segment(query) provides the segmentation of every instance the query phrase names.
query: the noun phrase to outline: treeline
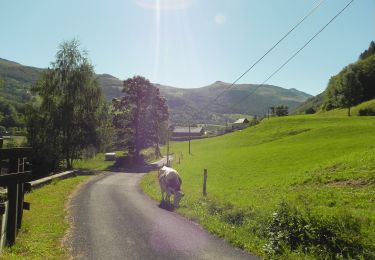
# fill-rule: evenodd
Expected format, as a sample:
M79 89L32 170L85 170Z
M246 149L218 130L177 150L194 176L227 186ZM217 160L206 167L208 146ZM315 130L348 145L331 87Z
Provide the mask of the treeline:
M25 91L25 86L20 85L19 83L13 84L12 83L0 78L0 125L6 128L17 127L25 127L25 120L24 116L25 110L25 103L31 101L31 95Z
M336 75L332 77L329 81L322 106L323 110L331 110L337 108L348 108L348 115L350 115L350 108L361 103L375 98L375 44L372 40L368 49L361 53L358 61L345 67Z

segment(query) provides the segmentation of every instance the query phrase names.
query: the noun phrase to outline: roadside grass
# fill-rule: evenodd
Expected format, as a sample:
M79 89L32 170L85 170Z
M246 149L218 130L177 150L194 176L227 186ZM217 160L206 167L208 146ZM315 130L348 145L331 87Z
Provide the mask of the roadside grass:
M192 141L192 155L188 154L188 142L171 142L171 149L175 158L172 166L180 172L183 180L182 190L186 193L178 212L202 224L206 229L223 237L234 245L263 257L291 259L310 258L370 258L375 256L375 118L337 115L318 114L293 116L264 120L258 125L220 137ZM145 192L155 199L161 199L155 172L144 177L141 184ZM207 197L202 197L203 169L208 169ZM182 156L180 165L175 159ZM328 241L322 242L321 237L325 237ZM280 230L274 227L278 222ZM298 226L302 223L312 223L302 226ZM300 229L301 234L294 234Z
M71 193L76 189L77 185L87 179L87 176L78 176L80 177L71 178L54 182L39 189L33 191L25 196L25 201L31 202L31 211L24 211L22 227L19 232L16 239L16 243L13 247L5 248L3 252L0 256L0 259L68 259L68 255L67 250L62 247L62 240L69 226L65 218L66 212L65 206Z
M97 154L90 158L83 159L77 160L74 163L74 168L79 169L101 170L106 170L116 162L114 161L106 161L105 158L105 153L97 153ZM123 151L115 151L116 156L121 156L125 155Z

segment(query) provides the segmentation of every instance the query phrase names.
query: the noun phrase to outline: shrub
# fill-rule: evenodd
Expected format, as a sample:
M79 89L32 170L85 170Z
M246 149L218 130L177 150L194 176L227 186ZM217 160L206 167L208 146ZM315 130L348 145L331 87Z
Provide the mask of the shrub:
M316 113L316 110L313 108L311 107L305 110L305 114L312 114Z
M305 253L311 253L321 257L333 259L338 258L350 258L371 257L369 252L373 249L365 248L364 241L361 231L361 222L357 219L348 214L331 217L325 217L317 215L312 215L310 211L302 212L284 202L282 202L272 216L267 229L267 235L268 243L263 247L268 255L283 254L286 249L292 251L301 250Z
M375 109L373 108L362 108L364 109L360 109L358 113L360 117L361 116L375 116Z
M232 225L241 225L245 222L245 217L250 213L245 210L240 208L237 208L233 205L228 203L224 204L220 204L215 200L210 200L207 205L207 209L210 215L218 215L222 221Z

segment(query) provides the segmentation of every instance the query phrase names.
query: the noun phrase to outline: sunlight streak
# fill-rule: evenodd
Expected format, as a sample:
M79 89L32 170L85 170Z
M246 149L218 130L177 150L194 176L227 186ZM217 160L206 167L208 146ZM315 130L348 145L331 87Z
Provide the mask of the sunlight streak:
M147 9L166 10L170 10L183 9L187 8L192 4L194 0L133 0L136 4L142 7Z
M153 76L153 80L154 82L158 82L159 78L159 68L160 48L160 20L161 12L159 8L156 8L155 11L155 23L156 29L155 46L154 61ZM160 0L156 0L156 5L159 5L160 4Z

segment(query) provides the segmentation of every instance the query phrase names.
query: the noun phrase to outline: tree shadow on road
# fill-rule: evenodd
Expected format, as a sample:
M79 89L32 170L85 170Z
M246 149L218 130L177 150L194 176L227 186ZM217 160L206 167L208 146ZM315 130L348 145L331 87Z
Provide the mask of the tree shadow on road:
M156 163L147 163L143 157L142 157L135 159L131 157L127 156L123 156L116 159L116 162L111 166L106 169L107 170L113 172L122 172L139 173L143 173L157 170L160 166Z

